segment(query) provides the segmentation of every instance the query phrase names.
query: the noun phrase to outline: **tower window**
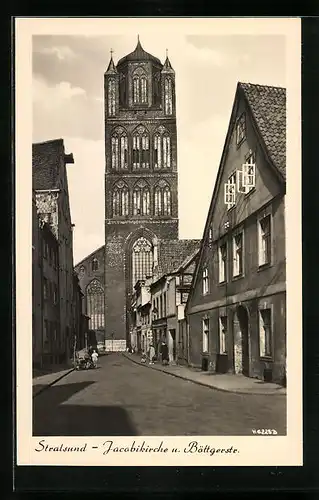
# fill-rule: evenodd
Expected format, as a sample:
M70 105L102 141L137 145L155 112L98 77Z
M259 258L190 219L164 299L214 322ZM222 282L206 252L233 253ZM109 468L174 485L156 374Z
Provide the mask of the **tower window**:
M96 330L104 328L104 291L102 286L99 280L93 279L89 284L86 290L87 308L87 313L90 318L89 321L89 329Z
M116 111L116 83L114 79L110 79L108 83L108 112L110 116L114 116Z
M113 133L111 139L111 161L112 169L128 169L128 138L125 130L121 127L117 127Z
M153 249L151 244L145 237L141 237L134 243L132 251L132 286L134 287L138 280L143 280L152 275L153 259Z
M138 68L135 72L133 76L133 103L136 104L147 104L148 100L148 84L147 79L144 72L141 68Z
M146 216L150 215L150 190L148 184L141 178L135 186L133 192L133 215L137 215Z
M170 137L168 133L161 125L154 136L154 168L158 169L165 168L170 168L171 164L171 144Z
M133 135L133 152L132 150L133 158L133 169L148 169L150 165L150 160L149 139L149 135L147 131L144 126L139 126L136 130Z
M171 115L173 110L172 99L172 82L170 78L166 78L165 81L165 98L164 96L165 102L165 114L167 115Z
M154 214L157 216L167 216L171 215L171 193L170 188L167 182L162 180L155 186L154 197Z
M118 181L115 185L113 192L112 201L113 206L112 209L113 217L123 216L127 216L129 213L129 191L126 185L123 181Z

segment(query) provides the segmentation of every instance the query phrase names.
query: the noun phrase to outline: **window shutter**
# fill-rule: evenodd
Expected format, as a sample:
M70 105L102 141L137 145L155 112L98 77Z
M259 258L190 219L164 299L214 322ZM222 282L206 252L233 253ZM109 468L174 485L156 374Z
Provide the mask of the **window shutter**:
M255 163L248 163L250 162L243 164L243 181L244 187L245 185L246 192L255 187Z
M236 180L237 182L237 192L242 193L246 193L246 189L245 180L244 171L240 170L237 170Z
M227 182L224 186L224 201L227 207L229 208L235 204L236 186L234 183Z
M262 233L261 222L259 219L257 223L258 225L257 229L258 237L258 264L261 265L263 264L263 250Z

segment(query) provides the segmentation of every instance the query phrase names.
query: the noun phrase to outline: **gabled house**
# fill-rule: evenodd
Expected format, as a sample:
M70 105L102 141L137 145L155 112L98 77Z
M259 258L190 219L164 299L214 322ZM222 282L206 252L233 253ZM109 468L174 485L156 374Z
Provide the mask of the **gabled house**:
M244 83L238 83L227 134L206 223L192 287L186 309L189 326L190 364L217 372L229 372L285 384L286 334L286 266L285 233L286 151L286 93L284 88Z
M160 342L165 340L168 346L169 362L174 363L186 361L187 357L187 350L186 329L184 311L191 285L194 268L199 249L199 240L193 240L192 245L184 248L184 256L182 251L178 255L177 261L168 260L166 265L162 262L162 269L167 271L159 277L154 278L150 288L152 305L152 316L153 340L156 352L158 355Z
M58 339L55 354L49 355L59 362L64 362L69 359L72 354L74 339L73 277L73 225L71 221L67 174L67 165L74 163L73 154L66 154L63 139L57 139L39 143L32 144L32 181L37 215L41 222L49 227L57 242L58 254L58 292L59 324L51 323L51 327L43 319L42 324L37 323L37 329L41 328L41 333L35 332L36 337L43 339L42 346L37 346L37 352L43 348L48 351L52 337Z

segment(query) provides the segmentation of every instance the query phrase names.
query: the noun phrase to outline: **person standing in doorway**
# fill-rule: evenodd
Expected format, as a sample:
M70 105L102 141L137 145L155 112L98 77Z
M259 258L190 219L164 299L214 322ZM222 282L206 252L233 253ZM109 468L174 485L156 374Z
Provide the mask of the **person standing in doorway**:
M161 346L162 364L164 365L168 365L169 362L168 347L165 341L163 341Z

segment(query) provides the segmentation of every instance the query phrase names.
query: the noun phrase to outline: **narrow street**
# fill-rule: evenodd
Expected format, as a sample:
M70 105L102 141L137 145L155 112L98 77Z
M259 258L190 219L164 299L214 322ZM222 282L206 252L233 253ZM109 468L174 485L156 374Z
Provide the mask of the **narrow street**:
M134 363L120 354L111 354L100 358L98 370L74 371L35 397L33 401L33 436L63 436L148 435L252 435L252 429L276 429L279 435L285 434L286 420L286 398L275 395L244 395L223 392L204 387Z

